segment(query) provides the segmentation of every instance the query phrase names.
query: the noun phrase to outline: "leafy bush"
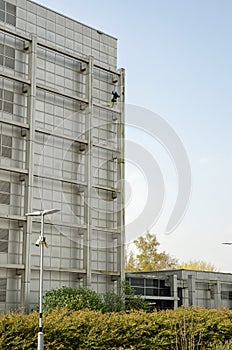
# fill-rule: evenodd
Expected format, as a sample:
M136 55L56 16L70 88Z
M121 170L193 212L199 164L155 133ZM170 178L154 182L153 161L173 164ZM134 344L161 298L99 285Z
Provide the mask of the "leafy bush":
M71 312L66 309L53 310L45 313L43 319L45 339L45 350L58 350L62 349L69 350L108 350L121 350L125 349L136 350L138 349L153 350L227 350L232 349L232 311L227 309L215 310L210 310L198 308L181 308L174 310L169 310L157 311L148 313L143 311L119 312L107 312L84 310ZM29 350L37 348L37 337L39 316L36 311L28 315L13 313L0 315L0 350L17 349L22 349Z
M80 287L75 289L68 287L63 287L58 289L54 289L45 292L43 299L44 310L51 310L55 308L66 308L70 311L75 311L88 308L92 310L101 310L103 306L101 296L94 291L85 287Z
M117 312L121 311L125 309L129 310L134 309L139 309L148 310L149 308L144 299L140 296L135 295L134 289L130 285L128 282L123 282L121 285L121 290L119 294L116 293L112 290L107 292L101 296L94 291L88 288L84 287L80 287L76 289L68 287L64 287L57 289L53 289L44 293L43 301L44 309L48 311L57 308L57 309L66 308L70 311L76 311L88 308L88 309L93 310L101 310L104 312Z

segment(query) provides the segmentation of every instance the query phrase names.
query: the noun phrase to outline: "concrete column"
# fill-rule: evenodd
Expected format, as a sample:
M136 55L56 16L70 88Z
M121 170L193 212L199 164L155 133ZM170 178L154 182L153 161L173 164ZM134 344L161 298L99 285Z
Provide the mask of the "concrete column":
M193 275L189 275L188 278L188 286L189 294L188 292L189 296L189 305L194 306L196 306L196 302L195 289L195 277Z
M188 288L182 288L182 302L183 300L182 304L183 306L188 307L189 305L189 292Z
M174 298L174 308L175 310L178 306L178 299L177 284L177 275L173 275L172 277L171 275L171 291L172 295Z
M214 307L217 309L221 307L221 283L220 281L216 281L215 287L214 302Z

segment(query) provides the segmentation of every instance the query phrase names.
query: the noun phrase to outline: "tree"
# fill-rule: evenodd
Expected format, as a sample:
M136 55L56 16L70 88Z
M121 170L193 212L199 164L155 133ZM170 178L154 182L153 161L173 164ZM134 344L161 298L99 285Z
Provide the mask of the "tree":
M191 261L182 263L176 266L178 267L175 268L181 269L192 270L205 271L209 271L214 272L219 270L212 264L204 261L199 261L195 260L197 261Z
M126 254L126 263L125 270L128 271L137 271L137 264L136 260L135 255L132 250L128 252L130 253Z
M149 271L169 269L176 267L177 261L176 259L171 257L170 255L165 252L158 253L157 249L160 244L157 239L156 235L149 232L147 232L145 236L141 236L136 240L133 241L134 244L138 253L136 254L130 251L127 261L126 267L126 271Z

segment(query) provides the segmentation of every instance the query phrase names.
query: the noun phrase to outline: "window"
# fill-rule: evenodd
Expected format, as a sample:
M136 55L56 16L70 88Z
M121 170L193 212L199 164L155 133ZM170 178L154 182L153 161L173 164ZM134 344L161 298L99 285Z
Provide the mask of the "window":
M7 229L0 229L0 253L2 252L6 253L8 252L8 248L9 234L9 230Z
M144 279L142 278L131 278L131 281L130 282L132 286L144 286Z
M158 279L146 279L145 282L146 282L146 286L149 287L154 287L158 288L158 281L159 283Z
M6 295L7 279L5 278L0 278L0 302L5 302L6 300Z
M12 138L11 136L3 135L0 134L0 153L2 157L11 158L12 154Z
M3 0L0 0L0 21L4 22L11 25L16 26L16 6Z
M221 299L226 300L232 300L232 291L221 291Z
M0 110L1 110L8 113L13 114L13 107L14 93L12 91L0 89Z
M0 44L0 65L4 66L8 68L14 69L15 67L15 49L12 47L2 44Z
M9 206L10 202L10 182L6 181L1 181L0 179L0 204L8 204Z

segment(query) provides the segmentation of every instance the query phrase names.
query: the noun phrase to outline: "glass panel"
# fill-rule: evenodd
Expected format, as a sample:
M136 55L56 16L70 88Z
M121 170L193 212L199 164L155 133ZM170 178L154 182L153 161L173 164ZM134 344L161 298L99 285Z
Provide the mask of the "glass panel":
M12 137L8 136L2 135L2 145L5 146L12 147Z
M163 287L165 287L165 280L160 280L160 285L161 289Z
M1 0L0 1L0 9L4 11L5 11L5 1Z
M6 57L5 58L5 66L9 68L14 69L15 67L15 63L14 59Z
M144 280L146 281L146 286L149 286L154 287L152 286L157 287L158 287L158 280L156 279L148 279Z
M6 12L8 12L14 15L15 17L16 15L16 6L7 2L6 3Z
M1 289L6 289L6 286L7 282L5 278L0 278L0 289L3 290Z
M158 289L154 288L146 288L146 295L149 296L158 296L159 294L158 293Z
M7 229L0 229L0 239L3 240L8 240L9 238L9 230Z
M16 26L16 17L13 15L6 13L6 23L10 24L14 26Z
M6 181L0 181L0 191L3 192L8 192L9 194L10 190L10 183Z
M164 289L160 289L160 296L170 296L171 292L170 294L170 288L168 287Z
M3 252L7 253L8 251L8 242L4 242L0 241L0 252Z
M15 49L9 46L5 46L5 54L6 56L11 58L15 58Z
M131 278L131 285L136 286L143 286L144 284L144 279L142 278Z
M13 103L9 102L7 102L5 101L3 106L3 110L8 113L13 114Z
M9 205L10 203L10 195L8 194L0 193L0 202L1 204L5 204Z
M6 300L6 291L1 291L0 289L0 302L5 302Z
M136 294L144 295L144 288L136 287L132 288L134 289Z
M4 90L4 100L8 101L13 102L13 92L6 90Z
M2 146L2 156L7 158L11 158L12 154L12 152L11 148Z
M5 12L4 12L0 10L0 21L5 22Z

